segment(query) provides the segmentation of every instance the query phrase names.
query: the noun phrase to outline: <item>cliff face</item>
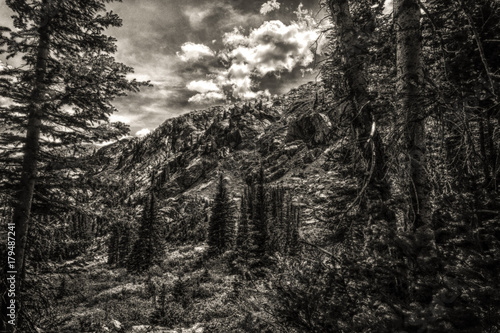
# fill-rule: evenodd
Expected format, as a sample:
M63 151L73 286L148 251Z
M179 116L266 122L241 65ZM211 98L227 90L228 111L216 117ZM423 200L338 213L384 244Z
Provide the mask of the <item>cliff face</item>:
M271 185L280 185L292 192L295 203L303 207L302 221L307 224L315 222L313 211L322 211L326 198L332 195L331 186L337 172L332 159L341 148L336 135L336 113L332 111L328 93L320 85L309 83L268 101L260 100L226 106L219 106L193 112L166 121L149 135L141 139L124 140L103 148L98 153L110 163L105 173L120 182L128 200L137 204L153 184L161 201L165 218L170 221L178 219L193 200L209 203L213 198L218 173L222 172L229 183L234 198L238 200L244 186L251 183L262 164L264 168L267 182Z

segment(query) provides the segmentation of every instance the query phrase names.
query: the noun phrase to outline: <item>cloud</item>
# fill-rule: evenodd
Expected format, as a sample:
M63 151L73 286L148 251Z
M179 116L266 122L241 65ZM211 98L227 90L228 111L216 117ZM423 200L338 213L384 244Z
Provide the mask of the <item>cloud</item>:
M184 14L188 17L189 22L192 28L199 29L203 28L203 21L211 14L212 10L212 8L207 8L200 10L193 7L189 7L184 10Z
M125 115L114 113L115 114L111 114L109 118L110 122L121 122L126 124L130 124L133 120L133 117Z
M215 54L209 47L203 44L198 44L187 42L182 45L181 48L182 52L177 52L177 56L183 61L187 62L188 61L195 61L201 58L206 57L213 57Z
M112 116L111 121L121 121L129 124L132 134L145 128L153 129L167 119L193 110L193 103L221 103L225 91L232 90L242 99L265 94L268 89L273 93L284 92L283 87L288 88L297 84L300 73L297 66L290 73L286 68L281 74L282 80L278 80L271 71L263 77L260 71L256 71L253 63L245 64L230 57L230 52L240 45L251 48L249 36L252 28L260 27L265 20L278 19L286 25L296 18L292 13L301 0L276 1L281 3L280 9L272 11L265 16L260 13L261 6L268 0L171 0L128 0L124 2L112 2L106 6L123 19L123 27L107 29L106 34L116 38L118 48L116 60L134 68L136 72L127 77L151 82L154 86L149 88L142 88L140 93L117 97L113 102L119 112ZM0 24L12 27L12 11L0 3ZM219 90L212 91L214 85L209 85L203 90L203 84L193 91L187 87L192 81L213 81ZM309 9L318 9L317 1L305 2ZM10 59L7 64L17 66L22 64L22 60ZM5 53L0 58L6 64ZM233 40L229 39L233 31Z
M135 133L135 136L139 137L143 137L151 133L150 129L146 128L144 128L140 130Z
M314 21L300 5L296 12L297 21L286 24L279 20L266 21L256 28L247 33L241 28L236 28L224 34L222 40L223 46L221 50L217 51L217 57L222 67L211 67L208 74L211 80L199 80L191 81L186 87L190 90L201 93L191 97L188 101L199 103L204 99L213 100L220 97L222 91L234 98L241 99L251 99L271 95L268 90L258 90L259 83L271 74L279 75L283 72L291 73L296 69L305 69L313 62L314 56L310 48L317 39L320 33L316 30ZM200 58L198 63L207 62ZM207 94L211 92L217 92L218 94ZM270 7L275 2L271 1Z
M248 41L247 37L243 35L239 28L235 27L233 31L225 33L223 36L223 44L228 47L235 47L241 45L247 45Z
M113 103L119 111L111 116L111 121L121 121L130 125L131 134L144 128L154 128L169 118L191 111L192 107L187 100L194 94L185 88L184 84L178 85L172 85L167 82L162 82L148 88L143 88L140 93L117 98Z
M207 80L200 80L198 81L192 81L185 87L190 90L200 92L198 93L217 92L221 90L213 80L205 81Z
M236 26L257 24L262 21L262 17L261 17L252 11L246 10L234 0L223 0L221 1L198 1L193 4L188 4L183 7L183 14L188 19L190 27L191 28L198 32L203 31L208 34L213 34L220 35L229 28ZM259 5L255 4L253 5L256 7ZM210 30L206 28L210 26ZM250 2L253 0L246 0ZM191 1L185 1L189 3ZM205 40L209 40L207 37Z
M193 96L187 100L191 103L202 104L208 104L225 101L223 100L227 99L223 93L215 92L211 91L213 92L200 93Z
M247 46L239 45L229 53L229 57L232 59L233 65L238 66L242 64L248 64L252 71L256 72L262 76L270 72L285 70L290 71L297 66L306 66L310 64L314 58L312 53L309 49L311 45L318 37L318 33L314 30L299 24L294 23L287 25L277 20L264 22L260 27L252 31L247 38Z
M275 0L271 0L269 1L268 1L261 6L260 13L263 15L265 15L275 10L278 10L280 7L280 3Z

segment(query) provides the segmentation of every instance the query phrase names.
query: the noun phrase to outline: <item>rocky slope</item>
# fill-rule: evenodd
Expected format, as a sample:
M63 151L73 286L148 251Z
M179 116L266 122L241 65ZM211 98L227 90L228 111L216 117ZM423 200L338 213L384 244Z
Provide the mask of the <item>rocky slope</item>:
M308 83L282 96L267 100L261 100L216 107L192 112L166 121L153 132L144 138L123 140L101 149L97 155L108 164L105 177L112 177L122 185L124 199L137 204L154 182L165 218L171 222L194 200L208 202L213 199L218 174L222 172L228 181L235 200L239 197L245 184L250 184L261 166L265 168L266 180L270 185L280 185L292 192L296 204L302 206L302 222L310 225L323 208L326 198L332 194L332 179L341 180L334 160L343 152L336 125L339 111L332 107L329 95L319 84Z

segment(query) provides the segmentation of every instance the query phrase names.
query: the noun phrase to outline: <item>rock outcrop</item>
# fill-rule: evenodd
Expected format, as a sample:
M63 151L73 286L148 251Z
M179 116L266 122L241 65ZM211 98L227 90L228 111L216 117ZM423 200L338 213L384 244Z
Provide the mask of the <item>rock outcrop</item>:
M198 110L166 121L145 138L124 141L102 148L98 155L109 162L105 177L114 177L123 187L130 205L134 206L138 215L141 201L154 184L161 206L170 208L161 211L165 220L175 224L179 217L170 214L182 206L181 201L188 197L213 200L218 173L223 172L228 180L234 197L239 197L245 184L251 183L257 176L259 168L264 166L267 183L296 188L295 175L306 172L323 173L322 165L315 163L332 143L334 127L326 114L331 101L323 99L318 101L316 91L323 89L312 82L271 100L263 100L212 107L206 110ZM313 200L304 192L302 200Z

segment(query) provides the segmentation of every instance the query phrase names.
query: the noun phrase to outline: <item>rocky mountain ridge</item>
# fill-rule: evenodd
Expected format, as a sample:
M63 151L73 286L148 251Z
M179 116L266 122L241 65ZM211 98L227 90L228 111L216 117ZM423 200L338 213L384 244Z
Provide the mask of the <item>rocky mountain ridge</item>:
M193 200L212 201L218 173L223 172L236 201L246 184L251 184L262 164L268 185L285 187L293 193L295 204L304 207L302 221L306 224L314 223L319 212L323 211L326 198L332 195L332 178L340 181L342 177L337 174L335 160L342 152L342 143L335 125L338 121L338 112L328 91L320 84L311 82L297 88L282 96L271 99L237 103L232 105L210 107L206 110L200 110L167 120L154 131L144 138L123 140L101 149L96 155L108 163L106 175L118 181L132 205L139 203L151 186L155 187L165 218L175 220Z

